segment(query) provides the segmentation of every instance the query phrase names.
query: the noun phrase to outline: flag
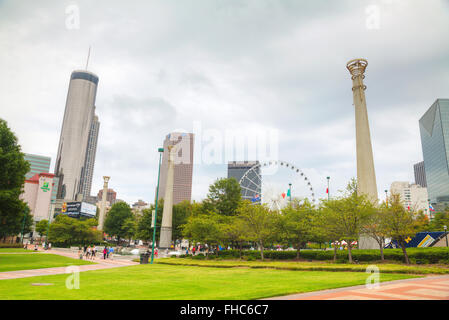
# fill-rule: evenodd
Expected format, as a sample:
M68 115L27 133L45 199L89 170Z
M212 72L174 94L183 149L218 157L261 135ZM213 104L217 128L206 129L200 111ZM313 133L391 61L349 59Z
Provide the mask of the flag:
M429 210L434 212L435 211L431 204L429 204Z
M407 206L407 210L410 211L410 206Z
M329 189L327 187L326 189L326 194L330 193L329 192Z
M287 192L287 197L290 197L291 195L291 191L289 188Z
M286 194L284 192L281 194L283 199L285 199Z

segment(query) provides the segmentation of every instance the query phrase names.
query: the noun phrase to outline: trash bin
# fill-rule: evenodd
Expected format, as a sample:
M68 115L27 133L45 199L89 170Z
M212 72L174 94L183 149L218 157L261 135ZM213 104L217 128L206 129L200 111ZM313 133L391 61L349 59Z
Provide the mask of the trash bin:
M140 264L148 264L149 260L149 256L151 256L147 253L144 253L140 254Z

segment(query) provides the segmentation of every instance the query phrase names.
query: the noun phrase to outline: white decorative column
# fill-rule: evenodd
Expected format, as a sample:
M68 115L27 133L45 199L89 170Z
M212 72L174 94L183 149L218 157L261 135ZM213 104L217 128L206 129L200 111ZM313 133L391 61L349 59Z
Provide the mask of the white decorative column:
M104 181L104 184L102 196L102 200L101 204L99 217L98 230L103 230L104 225L104 221L106 209L106 204L108 189L108 182L110 179L110 177L109 176L105 176L103 177Z
M353 59L347 63L347 68L352 76L353 87L352 87L355 112L356 138L357 174L357 190L358 194L366 194L373 204L378 204L378 195L373 156L368 117L365 95L365 91L366 87L363 82L365 70L368 64L367 60L363 59ZM360 235L358 242L359 249L378 249L378 244L374 239L366 235Z
M174 155L176 151L175 146L171 145L168 148L169 155L168 160L168 166L166 184L164 199L164 203L162 220L160 236L160 243L159 247L162 249L166 249L171 247L172 241L172 220L173 198L174 172Z

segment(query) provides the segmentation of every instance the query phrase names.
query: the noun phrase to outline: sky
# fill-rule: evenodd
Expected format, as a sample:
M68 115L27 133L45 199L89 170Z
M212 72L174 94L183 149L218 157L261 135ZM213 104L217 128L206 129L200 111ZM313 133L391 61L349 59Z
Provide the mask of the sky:
M274 0L96 1L28 1L0 0L0 115L17 135L23 152L51 156L53 173L71 71L85 68L89 46L91 51L88 69L99 76L96 106L100 127L92 190L94 196L101 187L104 174L112 177L108 185L117 192L117 197L131 203L141 199L152 202L157 181L158 149L169 131L195 132L195 147L192 198L199 201L206 196L210 184L220 177L227 177L227 160L282 160L299 167L310 180L317 198L324 198L329 175L331 196L343 189L356 172L355 125L351 78L345 64L351 59L364 58L369 60L365 75L366 95L378 190L380 199L393 181L414 181L413 164L423 160L418 120L437 98L449 98L449 1L395 0L350 0L329 1ZM249 147L246 153L234 155L230 136ZM289 184L280 168L270 179Z

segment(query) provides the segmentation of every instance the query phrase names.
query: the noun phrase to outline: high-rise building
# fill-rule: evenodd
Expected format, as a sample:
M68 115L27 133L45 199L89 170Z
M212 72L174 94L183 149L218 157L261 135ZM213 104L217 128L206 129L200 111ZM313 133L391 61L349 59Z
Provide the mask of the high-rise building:
M58 199L71 200L79 200L84 195L89 195L90 191L94 164L99 124L98 119L95 115L95 104L97 88L99 78L94 74L85 70L72 71L67 97L59 144L55 167L55 174L59 178Z
M98 120L98 116L95 115L90 130L88 143L85 164L85 168L82 180L82 190L83 198L86 199L90 197L95 160L97 145L99 128L100 124Z
M110 205L113 205L116 201L116 196L117 194L112 188L108 188L107 194L106 197L106 201L110 203ZM97 195L97 201L101 201L102 199L103 193L103 189L100 189Z
M247 178L242 181L241 188L242 200L252 200L257 198L257 195L261 195L261 186L262 184L260 170L260 165L254 170L249 172ZM229 161L228 164L228 173L227 177L229 178L233 177L239 182L245 173L255 165L259 164L259 161Z
M164 149L161 167L159 189L159 199L164 198L168 167L168 158L169 154L168 149L168 145L177 145L176 150L176 154L174 158L174 174L173 197L173 205L177 204L185 200L189 201L191 200L193 168L194 140L194 133L181 133L175 132L167 135L164 141Z
M401 199L403 202L406 209L417 212L421 211L430 217L427 189L417 184L411 184L408 182L397 182L392 182L390 189L390 194L399 194Z
M424 161L421 161L421 162L414 164L414 169L415 183L421 186L422 187L426 188L427 186L425 170Z
M29 154L25 153L24 158L24 159L30 163L30 171L25 175L26 179L29 179L33 177L37 174L44 173L49 173L50 168L51 158L46 156L37 155L33 154Z
M438 210L444 209L445 205L449 205L449 113L449 99L437 99L421 118L419 122L425 172L428 193L431 204Z
M25 153L24 159L30 163L30 170L25 176L27 180L33 177L37 174L45 173L49 173L50 168L51 158L50 157L32 154ZM52 183L53 183L51 201L55 203L59 181L58 177L54 176Z

